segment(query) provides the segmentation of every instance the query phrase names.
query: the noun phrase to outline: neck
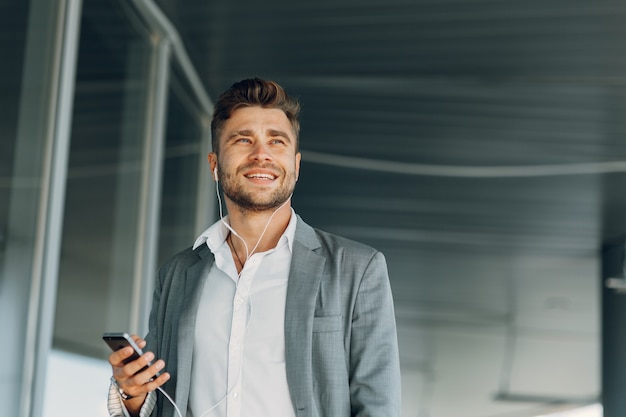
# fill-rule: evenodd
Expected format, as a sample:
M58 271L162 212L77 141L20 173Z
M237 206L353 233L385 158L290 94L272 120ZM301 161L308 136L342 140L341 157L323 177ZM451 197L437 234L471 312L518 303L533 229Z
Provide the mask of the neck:
M291 213L290 201L288 200L280 207L271 211L257 212L251 212L246 210L242 210L231 202L226 200L226 204L229 214L229 222L236 235L230 240L239 254L251 256L253 253L266 251L274 248L289 224Z

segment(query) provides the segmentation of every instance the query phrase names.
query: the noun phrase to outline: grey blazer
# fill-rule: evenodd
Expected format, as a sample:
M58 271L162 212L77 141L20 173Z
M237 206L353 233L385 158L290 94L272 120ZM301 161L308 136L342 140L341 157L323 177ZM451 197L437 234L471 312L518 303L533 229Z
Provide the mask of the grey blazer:
M381 253L367 246L312 228L298 217L288 284L285 317L285 339L287 378L297 417L399 417L401 408L399 359L393 303L385 259ZM192 362L194 328L202 280L206 278L215 259L205 244L193 251L189 248L179 253L161 267L156 285L150 319L147 348L164 360L172 378L163 387L168 393L175 393L175 401L181 410L187 410ZM160 394L152 416L165 417L176 416L173 407Z

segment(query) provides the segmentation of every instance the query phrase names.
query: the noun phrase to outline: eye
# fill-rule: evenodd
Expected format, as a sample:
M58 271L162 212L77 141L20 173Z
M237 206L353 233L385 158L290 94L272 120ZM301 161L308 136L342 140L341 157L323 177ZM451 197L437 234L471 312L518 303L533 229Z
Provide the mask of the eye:
M251 143L251 141L250 139L245 137L242 137L235 140L236 143Z
M285 144L285 143L284 139L280 138L275 138L270 141L270 144Z

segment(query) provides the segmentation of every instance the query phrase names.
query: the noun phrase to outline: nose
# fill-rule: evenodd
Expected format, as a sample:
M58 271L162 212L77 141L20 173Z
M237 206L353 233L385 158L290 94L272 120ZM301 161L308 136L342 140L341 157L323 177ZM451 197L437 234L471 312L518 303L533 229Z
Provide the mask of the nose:
M268 146L260 141L257 141L254 145L251 151L250 158L251 160L262 161L271 161L272 157Z

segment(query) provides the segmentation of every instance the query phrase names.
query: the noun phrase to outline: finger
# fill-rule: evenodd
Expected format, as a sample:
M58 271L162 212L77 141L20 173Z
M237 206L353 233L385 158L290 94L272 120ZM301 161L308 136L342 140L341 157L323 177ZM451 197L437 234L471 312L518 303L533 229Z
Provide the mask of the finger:
M123 390L130 395L135 396L139 396L154 391L161 386L167 382L170 378L170 373L164 372L163 374L142 384L133 385L126 388L122 387Z
M123 369L124 374L128 377L133 376L148 367L152 365L152 360L154 360L154 354L151 352L146 352L141 356L137 359L133 361L126 364Z
M160 360L145 371L143 371L126 380L118 381L118 385L127 393L133 396L136 396L150 392L155 390L170 379L170 374L166 372L157 376L156 375L164 366L164 362Z
M164 372L156 378L155 378L143 385L143 388L147 391L145 392L150 392L155 390L159 387L166 383L170 378L170 374L168 372Z
M121 369L118 368L119 372L113 374L119 386L127 392L133 395L130 391L134 391L152 379L155 379L156 375L164 368L165 364L163 360L159 360L149 366L143 365L143 367L138 371L133 372L133 367L136 362L141 362L141 360L137 360Z
M112 366L116 367L120 367L124 366L124 361L131 357L134 353L134 348L127 346L111 353L109 356L109 362Z
M137 384L145 384L152 381L152 380L157 379L160 375L159 373L163 370L165 366L165 362L160 359L146 369L134 375L133 378Z
M141 348L143 349L145 347L146 343L146 341L137 335L135 334L134 334L130 336L136 344Z

